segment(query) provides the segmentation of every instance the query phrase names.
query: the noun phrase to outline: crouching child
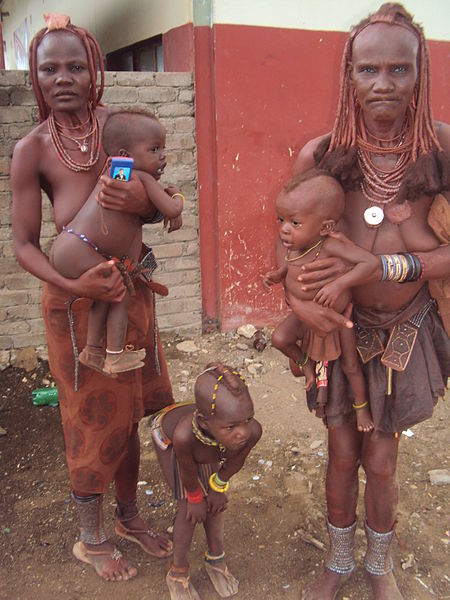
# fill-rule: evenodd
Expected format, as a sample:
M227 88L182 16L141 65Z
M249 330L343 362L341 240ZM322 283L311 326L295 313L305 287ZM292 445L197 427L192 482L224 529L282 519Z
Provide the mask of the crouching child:
M162 469L178 503L173 533L173 558L166 580L170 593L171 600L201 600L191 582L188 556L196 523L202 523L206 534L205 569L217 593L222 597L230 597L238 592L238 582L227 567L223 545L224 529L224 513L228 501L227 494L231 478L242 468L249 453L261 437L262 431L261 425L254 419L254 407L244 379L236 370L218 363L211 363L198 377L195 386L195 402L174 404L156 414L152 422L152 436Z

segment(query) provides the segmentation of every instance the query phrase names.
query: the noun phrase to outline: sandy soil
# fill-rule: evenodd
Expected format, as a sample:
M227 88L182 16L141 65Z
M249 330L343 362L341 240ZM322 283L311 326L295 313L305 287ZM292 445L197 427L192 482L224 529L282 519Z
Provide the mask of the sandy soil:
M248 340L233 334L218 334L203 336L165 336L164 341L176 400L190 399L195 376L209 360L218 359L242 369L246 376L264 434L242 471L233 479L226 519L226 548L231 570L240 580L239 600L298 600L302 586L318 572L325 553L321 546L326 543L324 481L326 465L326 433L320 421L306 410L302 380L295 380L287 370L287 360L270 347L258 354ZM11 368L1 372L0 425L7 430L7 435L0 437L0 597L10 599L90 599L165 600L169 598L164 579L169 560L158 560L142 554L138 547L125 541L115 540L120 549L137 564L140 573L133 581L121 583L103 583L89 567L72 559L71 548L77 536L77 520L70 500L58 408L32 406L31 390L42 386L45 379L51 380L45 361L33 373ZM448 445L448 406L440 402L432 419L415 427L413 437L401 436L399 474L401 490L398 533L402 546L395 544L394 555L397 578L405 600L450 598L448 486L430 485L428 470L449 468ZM141 424L142 460L138 498L143 515L164 530L171 526L175 510L170 493L162 479L151 442L148 422ZM366 600L372 597L361 564L364 549L363 508L360 504L356 537L358 568L355 575L339 594L338 599ZM197 529L191 555L192 580L204 600L218 599L202 567L204 536L201 527ZM200 350L189 354L178 351L175 345L183 339L192 339ZM106 521L112 530L114 503L111 491L105 501ZM364 492L364 474L360 472L360 493Z

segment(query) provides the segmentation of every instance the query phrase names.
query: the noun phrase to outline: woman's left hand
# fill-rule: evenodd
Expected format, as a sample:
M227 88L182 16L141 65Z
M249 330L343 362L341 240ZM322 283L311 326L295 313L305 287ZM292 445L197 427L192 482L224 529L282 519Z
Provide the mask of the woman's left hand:
M132 172L131 177L129 181L122 181L114 179L105 174L101 176L100 180L102 184L97 200L101 206L105 208L139 215L144 217L148 213L149 207L148 199L143 184L136 174Z

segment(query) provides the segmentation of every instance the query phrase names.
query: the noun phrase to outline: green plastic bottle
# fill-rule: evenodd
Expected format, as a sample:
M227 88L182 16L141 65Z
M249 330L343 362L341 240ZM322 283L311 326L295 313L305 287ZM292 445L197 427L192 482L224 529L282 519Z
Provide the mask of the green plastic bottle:
M52 407L59 406L58 391L56 387L48 387L46 388L40 388L32 391L32 397L34 406L43 406L47 405Z

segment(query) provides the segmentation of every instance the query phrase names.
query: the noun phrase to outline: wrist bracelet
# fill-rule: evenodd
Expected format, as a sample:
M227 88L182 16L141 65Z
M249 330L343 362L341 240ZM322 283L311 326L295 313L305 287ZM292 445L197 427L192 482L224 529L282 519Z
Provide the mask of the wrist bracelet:
M201 503L203 499L203 495L200 487L198 487L194 492L190 492L186 489L186 495L187 501L191 504L197 504Z
M173 199L178 196L179 197L181 197L183 205L184 205L185 199L184 195L182 193L178 192L174 193L171 197Z
M219 479L217 473L214 473L210 476L209 481L209 485L212 490L218 493L224 493L228 491L229 487L229 481L225 482Z

